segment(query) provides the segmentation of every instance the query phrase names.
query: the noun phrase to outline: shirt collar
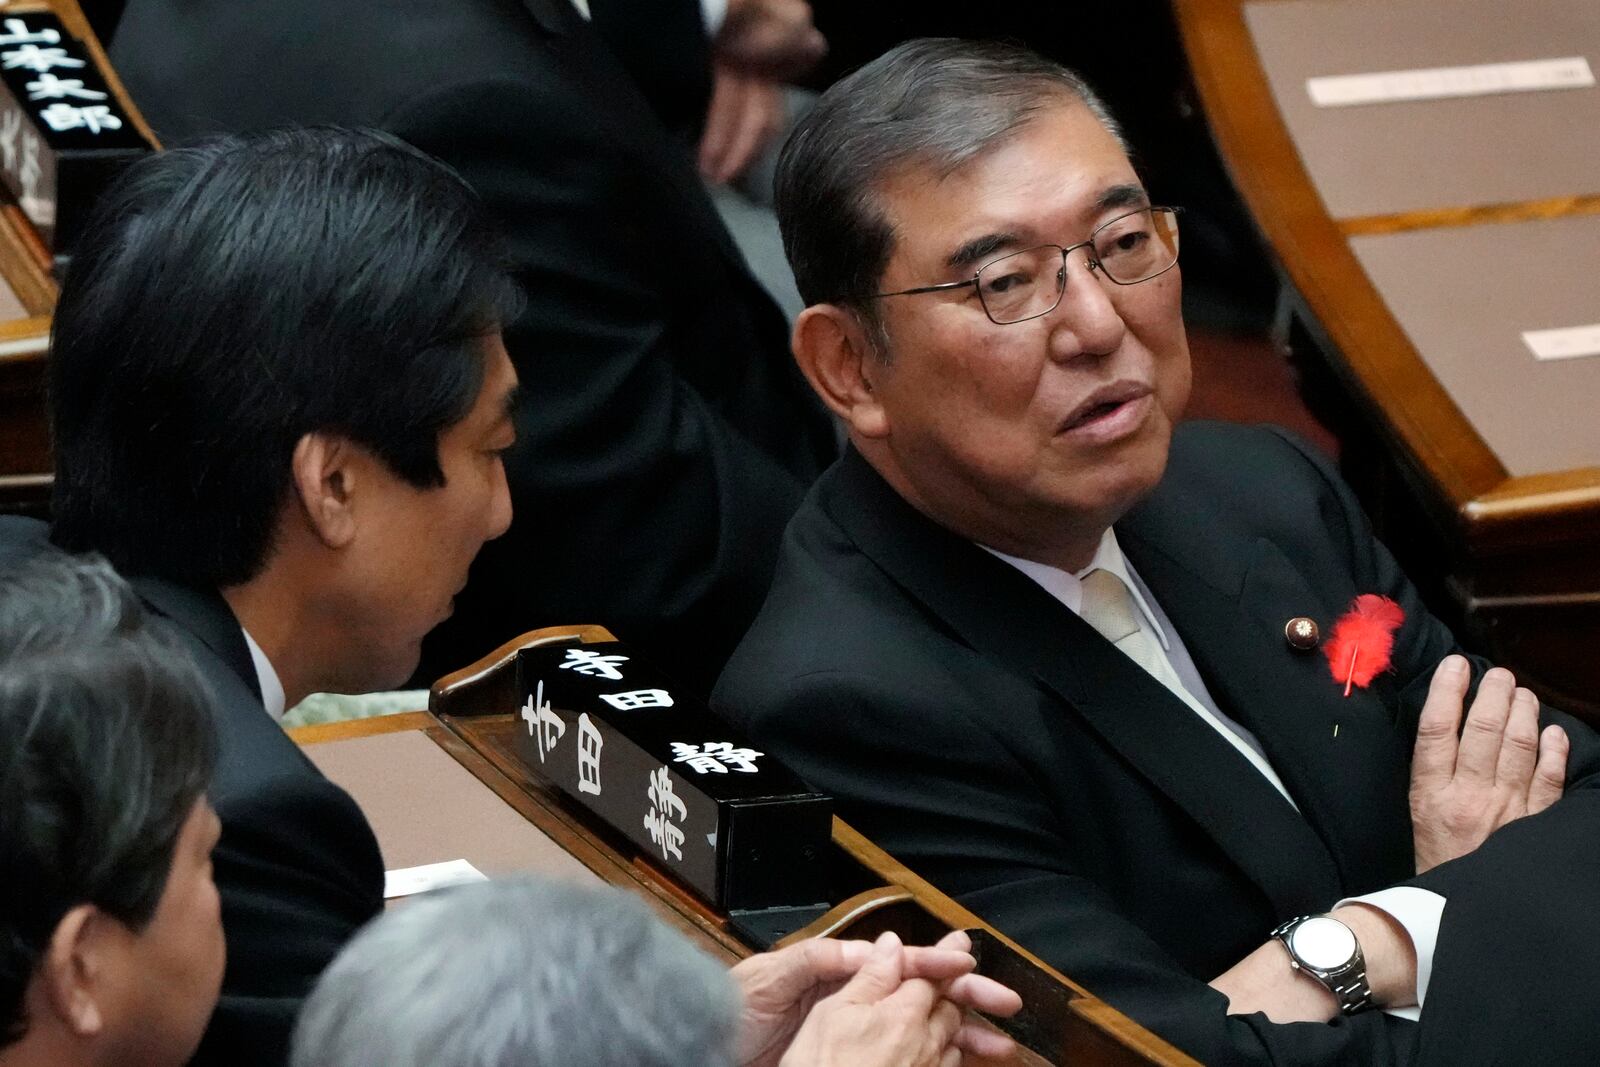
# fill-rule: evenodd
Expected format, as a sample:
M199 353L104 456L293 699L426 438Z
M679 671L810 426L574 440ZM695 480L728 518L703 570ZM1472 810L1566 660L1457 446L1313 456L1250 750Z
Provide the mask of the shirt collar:
M241 629L254 666L264 706L274 721L281 721L286 713L286 695L278 675L264 652L248 631Z
M1171 648L1168 637L1142 592L1143 583L1137 579L1121 549L1113 529L1107 527L1090 563L1075 574L1044 563L1011 556L986 546L979 546L1023 573L1075 614L1081 614L1083 596L1082 579L1095 569L1105 569L1121 579L1130 592L1144 622L1156 636L1164 651L1170 652Z

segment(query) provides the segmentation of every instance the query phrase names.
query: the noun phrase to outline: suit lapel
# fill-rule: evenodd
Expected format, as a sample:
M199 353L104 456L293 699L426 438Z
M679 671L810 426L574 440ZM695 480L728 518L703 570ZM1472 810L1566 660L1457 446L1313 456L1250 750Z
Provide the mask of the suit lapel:
M538 25L547 32L553 34L563 34L570 25L570 19L582 19L570 0L522 0L523 5ZM564 9L556 7L564 4Z
M198 590L159 578L139 577L130 582L144 601L155 611L191 634L217 656L245 685L259 703L262 699L259 681L242 629L225 600L217 593Z
M1039 682L1063 702L1158 791L1195 821L1283 914L1326 906L1339 886L1333 861L1306 823L1251 765L1187 706L1081 620L1018 571L920 515L902 500L852 449L822 484L823 505L859 548L965 644ZM1165 590L1147 574L1147 582L1166 607Z
M1283 627L1295 616L1313 617L1325 636L1346 606L1341 595L1329 604L1273 542L1229 530L1214 512L1169 486L1160 493L1117 526L1126 552L1181 636L1220 709L1253 732L1301 811L1293 824L1276 827L1276 847L1291 848L1291 839L1300 838L1296 851L1283 853L1302 869L1294 873L1324 896L1312 906L1328 906L1333 896L1368 890L1412 874L1413 856L1408 821L1390 818L1407 807L1408 757L1391 725L1383 683L1345 698L1320 649L1299 652L1288 644Z

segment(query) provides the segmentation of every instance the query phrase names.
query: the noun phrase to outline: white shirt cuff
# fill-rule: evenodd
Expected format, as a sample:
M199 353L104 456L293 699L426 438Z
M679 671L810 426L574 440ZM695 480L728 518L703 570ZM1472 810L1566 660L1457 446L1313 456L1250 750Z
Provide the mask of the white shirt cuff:
M700 0L704 24L708 36L715 36L719 31L726 17L729 0Z
M1415 1021L1419 1019L1430 979L1436 945L1446 899L1437 893L1417 887L1399 886L1343 900L1336 907L1357 903L1365 904L1383 911L1406 930L1413 944L1417 964L1416 977L1417 1003L1415 1007L1384 1009L1387 1014Z

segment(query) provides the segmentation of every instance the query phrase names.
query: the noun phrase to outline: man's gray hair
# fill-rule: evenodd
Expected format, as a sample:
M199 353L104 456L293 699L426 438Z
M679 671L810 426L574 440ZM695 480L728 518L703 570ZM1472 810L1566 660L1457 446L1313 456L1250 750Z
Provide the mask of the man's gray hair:
M894 235L876 199L876 185L897 169L910 165L928 168L941 177L1018 132L1035 114L1065 99L1079 101L1121 142L1121 131L1104 105L1079 75L1024 48L1002 43L928 37L903 43L829 88L794 131L781 151L776 178L776 203L785 251L806 304L833 303L851 306L875 322L870 302L892 252Z
M650 914L641 902L616 890L511 878L426 895L381 916L354 938L319 980L301 1015L293 1040L292 1067L556 1067L578 1063L595 1067L731 1067L739 1008L738 994L724 969Z

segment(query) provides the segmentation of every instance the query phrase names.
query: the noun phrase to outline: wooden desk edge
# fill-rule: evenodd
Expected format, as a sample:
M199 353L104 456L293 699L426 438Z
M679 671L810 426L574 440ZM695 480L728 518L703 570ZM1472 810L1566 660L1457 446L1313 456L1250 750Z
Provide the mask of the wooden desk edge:
M443 725L428 711L413 711L319 724L314 724L290 728L286 731L295 743L302 746L414 730L425 730Z
M1445 494L1444 506L1470 528L1475 515L1466 510L1470 502L1505 485L1509 479L1505 468L1430 371L1356 259L1339 224L1328 215L1284 124L1243 16L1244 0L1176 0L1175 8L1189 61L1210 128L1236 185L1284 271L1341 358L1359 396L1398 445L1405 458Z

